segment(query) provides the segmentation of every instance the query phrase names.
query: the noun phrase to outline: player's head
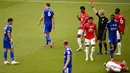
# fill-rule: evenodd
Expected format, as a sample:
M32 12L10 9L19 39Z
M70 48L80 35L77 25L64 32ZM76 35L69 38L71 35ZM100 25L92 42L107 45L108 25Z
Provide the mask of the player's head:
M50 3L46 3L45 5L45 9L46 8L50 7Z
M93 23L93 17L89 17L88 20L89 23Z
M118 8L115 9L115 14L119 14L120 13L120 9Z
M63 41L64 47L67 47L68 45L68 41L66 40Z
M100 10L99 10L98 14L99 12L99 16L104 16L104 10L102 9Z
M82 6L80 8L81 13L84 13L85 12L85 8L86 7Z
M13 18L8 18L8 20L7 20L9 24L11 24L12 26L13 22Z
M115 15L113 13L110 17L112 22L113 21L115 20Z

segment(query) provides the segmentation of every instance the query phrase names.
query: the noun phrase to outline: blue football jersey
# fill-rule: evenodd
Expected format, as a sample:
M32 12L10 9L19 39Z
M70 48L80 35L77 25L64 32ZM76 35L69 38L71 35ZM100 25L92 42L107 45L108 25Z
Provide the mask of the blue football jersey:
M44 15L43 13L44 17L44 24L47 26L52 25L52 20L54 13L50 8L46 8L44 11Z
M6 25L6 27L4 29L4 40L9 41L10 41L9 37L8 36L8 32L12 33L12 28L10 24Z
M117 39L117 31L119 27L119 25L117 21L109 21L106 26L108 30L109 39L110 38Z
M72 68L72 52L71 48L67 47L69 48L66 48L65 52L64 50L64 65L65 65L67 60L67 56L70 56L70 61L67 67L68 68Z

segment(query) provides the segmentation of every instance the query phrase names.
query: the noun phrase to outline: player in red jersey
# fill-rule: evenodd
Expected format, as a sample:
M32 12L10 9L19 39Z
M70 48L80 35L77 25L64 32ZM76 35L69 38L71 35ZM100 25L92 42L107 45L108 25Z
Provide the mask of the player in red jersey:
M118 22L120 26L120 30L121 34L120 36L119 31L117 31L117 38L118 42L117 47L118 45L118 51L117 55L121 55L121 41L122 37L121 39L122 35L124 35L125 25L125 18L121 13L120 15L120 10L121 9L117 8L115 10L116 17L115 15L115 20L118 21Z
M88 61L89 48L89 44L91 44L92 48L91 50L90 57L91 61L93 61L93 54L95 50L95 45L97 38L97 28L95 23L93 23L93 17L89 17L88 20L88 24L87 22L84 26L84 31L86 31L86 35L85 42L86 47L85 51L86 53L86 57L85 61ZM95 36L96 33L96 38Z
M77 17L80 22L80 26L77 34L77 40L79 47L76 51L78 51L82 50L81 36L82 36L84 32L83 33L83 28L84 24L88 21L88 15L85 11L85 7L83 6L81 6L80 9L81 12L80 17L78 14Z
M106 63L104 63L105 69L106 67L107 72L128 72L129 70L130 69L126 66L126 62L125 61L119 62L110 61Z

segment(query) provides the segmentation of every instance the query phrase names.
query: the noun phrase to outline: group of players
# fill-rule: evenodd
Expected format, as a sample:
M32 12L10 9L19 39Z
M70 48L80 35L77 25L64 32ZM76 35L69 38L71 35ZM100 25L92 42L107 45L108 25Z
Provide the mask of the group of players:
M106 30L108 29L109 40L110 46L110 54L111 62L110 64L113 65L112 63L116 64L116 65L120 66L120 63L119 65L114 62L113 61L113 55L115 51L117 43L118 43L118 50L119 48L117 55L121 55L120 48L121 50L121 40L122 36L124 33L125 25L125 21L124 16L120 14L120 10L121 9L117 8L115 10L116 17L113 13L110 17L111 17L111 20L109 22L108 20L105 16L104 14L104 10L100 10L99 12L95 9L93 3L90 4L98 17L99 19L98 28L97 30L97 26L93 21L93 17L91 17L86 13L84 5L80 7L81 12L80 16L77 16L77 17L80 21L80 26L78 32L77 39L79 46L79 48L75 51L79 51L82 50L82 43L81 43L83 39L83 35L85 36L85 40L86 50L85 48L86 57L85 61L88 61L89 48L89 44L91 44L92 47L90 57L91 61L93 61L93 55L95 48L96 41L99 40L99 45L100 51L97 53L101 55L102 53L102 43L104 44L105 48L105 54L107 54L107 50L106 35ZM45 48L46 47L48 47L49 42L52 49L53 42L50 37L50 33L52 30L52 28L55 29L54 13L50 8L50 3L46 3L45 6L46 9L44 11L40 19L40 21L39 23L40 25L44 18L44 27L43 31L45 36L46 42ZM5 28L3 43L4 51L4 64L10 64L10 63L7 59L7 53L9 49L10 51L10 56L12 60L11 64L17 64L20 62L16 62L14 58L13 46L13 42L11 34L12 32L12 27L11 27L13 23L13 19L11 18L9 18L8 21L8 23ZM64 62L63 73L72 73L72 51L71 49L68 45L68 41L65 40L64 42L64 46L66 49L64 53ZM123 61L122 63L121 61L121 66L122 65L120 69L122 70L126 69L126 64L125 66ZM107 65L105 62L104 66L108 69L106 70L113 71L112 68L108 68L108 64L110 66L107 62ZM123 66L122 64L123 63Z
M82 49L82 42L84 39L85 36L85 43L86 49L84 50L86 54L86 58L85 61L88 61L89 57L88 58L89 52L89 46L91 43L91 47L90 60L93 61L93 54L95 50L95 47L96 41L99 41L99 52L96 54L101 55L102 55L102 44L104 44L105 50L105 54L109 53L108 52L107 50L106 33L107 29L108 31L108 38L110 46L110 60L109 62L104 64L104 67L105 65L107 71L114 72L128 71L129 70L127 66L126 66L124 62L126 61L120 62L116 62L112 61L114 60L113 56L116 49L118 46L118 53L115 54L117 55L121 55L121 45L122 35L124 35L125 25L125 19L123 15L121 14L120 13L120 9L118 8L115 9L115 16L113 13L110 17L110 21L108 21L108 19L105 15L104 10L100 9L102 10L97 11L92 2L90 2L90 4L92 8L96 14L99 20L98 21L98 29L95 23L93 21L93 17L90 17L85 10L85 7L83 6L80 7L81 12L80 16L77 16L77 17L80 22L80 27L78 31L77 40L79 47L76 51L81 51Z

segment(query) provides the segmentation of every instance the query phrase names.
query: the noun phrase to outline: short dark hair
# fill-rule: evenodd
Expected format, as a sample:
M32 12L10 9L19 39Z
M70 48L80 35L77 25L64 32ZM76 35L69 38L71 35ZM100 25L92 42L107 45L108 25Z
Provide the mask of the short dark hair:
M68 41L66 40L64 40L63 44L66 45L68 45Z
M81 6L80 9L84 9L85 11L85 7L83 6Z
M50 3L46 3L46 6L50 7Z
M93 21L93 17L89 17L88 19L90 20L91 18Z
M115 9L117 13L120 13L120 8L117 8Z
M115 15L114 14L110 15L115 17Z
M13 21L13 18L8 18L8 22Z

